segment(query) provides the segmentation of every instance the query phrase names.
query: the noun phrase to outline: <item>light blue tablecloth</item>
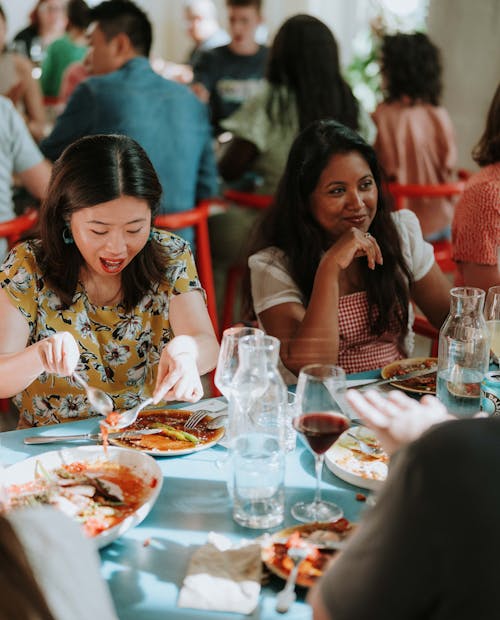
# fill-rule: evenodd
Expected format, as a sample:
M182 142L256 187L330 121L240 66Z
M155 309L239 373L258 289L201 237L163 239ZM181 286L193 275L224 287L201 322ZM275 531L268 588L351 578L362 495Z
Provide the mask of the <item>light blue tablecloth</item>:
M215 531L234 539L257 537L263 531L241 528L232 519L230 502L225 485L225 472L215 464L226 451L220 445L210 449L184 456L157 458L164 477L162 491L150 514L141 524L101 551L103 576L108 582L119 617L124 620L156 620L197 619L212 620L246 618L269 620L283 617L274 611L275 593L283 587L283 582L275 577L263 588L259 606L252 616L181 609L175 606L191 554L199 546L206 542L208 532ZM0 459L4 465L12 464L30 456L55 449L62 444L24 446L23 437L36 434L64 434L96 431L97 424L94 419L56 426L1 433ZM313 456L299 440L296 451L287 455L286 488L286 518L283 527L296 523L290 515L290 506L300 499L312 499L315 483ZM356 493L364 491L340 480L324 467L322 488L324 497L341 504L348 520L357 520L365 504L356 500ZM303 593L299 593L299 598L287 615L288 620L311 620L311 610L304 601ZM376 377L378 373L364 373L362 377ZM149 539L151 543L145 547L144 542Z

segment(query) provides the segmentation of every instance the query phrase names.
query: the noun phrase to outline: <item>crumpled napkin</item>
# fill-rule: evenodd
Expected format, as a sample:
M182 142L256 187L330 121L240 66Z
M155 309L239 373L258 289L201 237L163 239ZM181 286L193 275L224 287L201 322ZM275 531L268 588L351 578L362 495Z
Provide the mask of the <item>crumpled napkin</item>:
M260 582L262 570L261 555L261 545L252 541L244 541L238 545L234 545L230 540L221 535L211 532L208 536L208 542L193 553L188 568L178 600L178 606L199 609L250 614L257 607L261 586Z

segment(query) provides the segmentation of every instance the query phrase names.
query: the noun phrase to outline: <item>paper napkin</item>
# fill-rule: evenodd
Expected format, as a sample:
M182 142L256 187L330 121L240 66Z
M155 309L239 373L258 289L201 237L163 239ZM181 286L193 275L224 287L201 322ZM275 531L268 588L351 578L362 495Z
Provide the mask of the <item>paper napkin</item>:
M260 593L262 568L261 559L261 546L253 541L241 543L235 546L225 537L211 532L208 536L208 542L192 555L178 600L178 606L200 609L248 614L252 613L257 606Z

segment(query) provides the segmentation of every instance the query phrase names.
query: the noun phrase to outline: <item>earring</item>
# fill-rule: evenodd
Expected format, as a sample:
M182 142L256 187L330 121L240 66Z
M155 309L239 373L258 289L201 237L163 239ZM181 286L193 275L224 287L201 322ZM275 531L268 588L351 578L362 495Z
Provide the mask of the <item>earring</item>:
M62 236L63 240L66 245L74 244L74 240L70 229L68 226L65 226L62 232Z
M155 236L154 235L153 229L151 227L150 232L148 237L148 241L150 241L154 240Z

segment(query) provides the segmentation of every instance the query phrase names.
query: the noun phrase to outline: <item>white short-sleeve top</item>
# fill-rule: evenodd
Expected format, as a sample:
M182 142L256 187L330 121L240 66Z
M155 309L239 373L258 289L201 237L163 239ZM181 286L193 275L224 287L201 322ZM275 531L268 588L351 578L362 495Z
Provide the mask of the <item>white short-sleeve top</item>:
M370 333L368 318L368 306L365 292L341 296L339 303L339 363L348 372L360 372L378 367L410 354L413 349L413 336L412 326L414 317L411 306L408 329L403 348L398 344L398 333L386 334L378 337ZM249 257L252 293L254 309L257 316L265 310L284 303L306 304L298 287L288 272L287 260L283 251L275 247L269 247ZM428 273L434 262L433 247L424 241L418 220L414 213L408 210L402 210L391 214L401 240L403 256L416 282Z

